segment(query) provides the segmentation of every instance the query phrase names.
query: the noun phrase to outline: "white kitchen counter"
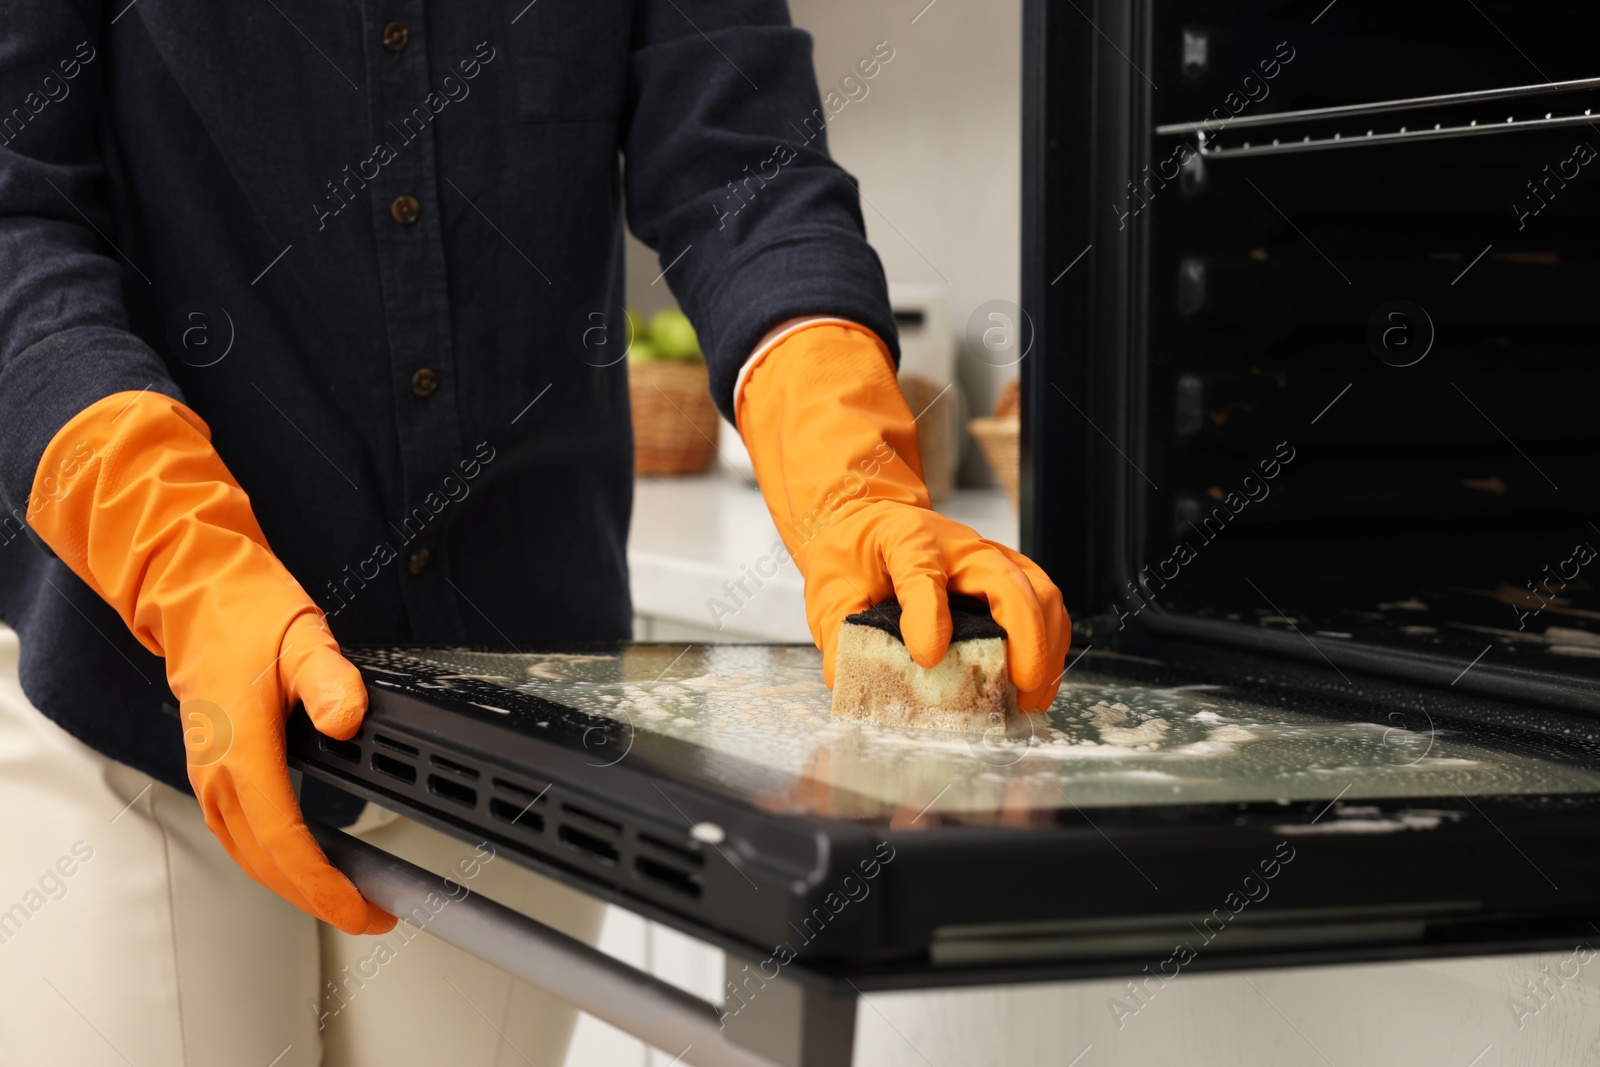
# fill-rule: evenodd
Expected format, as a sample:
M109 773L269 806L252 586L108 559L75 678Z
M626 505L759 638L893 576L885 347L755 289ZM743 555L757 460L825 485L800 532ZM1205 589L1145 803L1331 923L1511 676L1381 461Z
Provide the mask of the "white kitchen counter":
M741 476L726 470L704 476L642 479L637 482L628 553L636 639L801 642L811 640L805 622L802 578L792 562L781 564L772 578L744 577L757 570L772 571L781 540L757 488ZM942 513L972 527L985 537L1015 547L1019 538L1019 520L1000 489L960 490L936 507ZM743 576L749 596L732 584Z

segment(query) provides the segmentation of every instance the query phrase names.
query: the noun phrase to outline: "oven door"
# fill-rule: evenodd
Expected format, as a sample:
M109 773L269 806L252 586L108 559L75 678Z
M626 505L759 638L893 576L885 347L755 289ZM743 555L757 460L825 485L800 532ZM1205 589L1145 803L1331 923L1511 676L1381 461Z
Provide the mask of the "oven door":
M1494 717L1501 709L1467 696L1419 703L1396 689L1330 690L1324 668L1149 642L1079 648L1049 715L1010 737L902 729L833 720L814 647L644 644L528 653L426 648L346 650L368 679L372 708L353 740L319 738L301 715L291 723L291 758L306 772L713 944L758 967L775 959L834 991L988 983L1183 970L1565 948L1589 937L1600 894L1587 844L1600 840L1600 738L1594 728L1561 736Z

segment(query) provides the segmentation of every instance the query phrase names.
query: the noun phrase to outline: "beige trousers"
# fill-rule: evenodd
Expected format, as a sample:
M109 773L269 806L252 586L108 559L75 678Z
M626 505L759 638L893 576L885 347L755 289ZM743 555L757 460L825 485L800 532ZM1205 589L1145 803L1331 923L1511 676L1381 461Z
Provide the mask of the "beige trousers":
M257 884L236 867L206 828L195 800L93 751L31 707L17 684L17 636L0 625L0 1067L317 1067L448 1064L452 1067L561 1067L577 1013L558 1000L406 925L380 937L351 937L309 918ZM510 860L370 806L353 831L365 840L591 943L598 939L603 905L513 864Z

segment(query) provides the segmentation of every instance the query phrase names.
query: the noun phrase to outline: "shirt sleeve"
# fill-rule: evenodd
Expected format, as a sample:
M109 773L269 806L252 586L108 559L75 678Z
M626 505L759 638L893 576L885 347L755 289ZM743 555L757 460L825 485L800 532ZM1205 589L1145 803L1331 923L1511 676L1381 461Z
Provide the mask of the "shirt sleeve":
M668 284L699 334L717 407L732 422L736 380L759 341L774 325L797 317L824 316L854 321L878 333L898 361L897 341L882 265L866 240L855 181L827 155L825 128L835 111L823 104L813 72L810 34L792 26L783 0L731 4L714 0L641 0L636 16L623 140L629 225L639 238L657 252Z
M72 417L106 395L146 389L183 399L158 355L129 330L123 288L139 290L153 282L119 252L117 231L95 188L105 173L96 138L106 60L99 37L104 14L99 3L50 2L17 7L0 43L0 108L0 167L0 304L0 493L8 535L26 512L38 461L47 444Z

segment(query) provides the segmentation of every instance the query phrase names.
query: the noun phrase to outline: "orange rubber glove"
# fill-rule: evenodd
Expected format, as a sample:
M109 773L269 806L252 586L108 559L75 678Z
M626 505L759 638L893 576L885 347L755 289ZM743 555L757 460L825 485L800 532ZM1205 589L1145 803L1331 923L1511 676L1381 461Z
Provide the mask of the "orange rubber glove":
M306 829L288 776L284 729L287 710L301 701L319 731L347 740L359 727L368 703L361 675L340 653L320 611L270 551L243 492L211 445L208 426L191 410L166 396L145 392L115 394L95 403L68 422L45 449L34 484L35 498L53 497L28 520L36 532L79 577L116 610L145 648L166 658L168 681L180 703L189 776L208 826L242 869L288 902L348 933L381 933L393 927L395 918L365 900L345 876L331 866Z
M1045 711L1057 692L1070 636L1070 623L1059 592L1042 570L1025 556L931 510L922 475L915 422L900 389L888 350L874 333L856 325L828 323L805 326L780 340L748 373L738 400L737 421L766 503L790 553L804 577L807 618L812 635L824 655L824 682L832 687L838 635L843 619L894 595L902 606L901 632L915 662L931 668L943 658L951 635L948 592L982 598L1007 634L1008 666L1023 711Z

